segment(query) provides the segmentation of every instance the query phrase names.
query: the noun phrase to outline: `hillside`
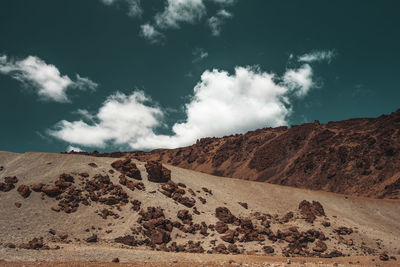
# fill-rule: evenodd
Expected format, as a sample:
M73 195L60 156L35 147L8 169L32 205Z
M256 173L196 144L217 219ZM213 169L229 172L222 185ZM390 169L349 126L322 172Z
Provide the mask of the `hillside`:
M215 254L213 261L230 261L247 262L263 258L244 258L240 255L274 256L269 261L287 262L282 257L307 257L323 259L340 257L336 262L355 260L372 262L387 257L388 263L396 264L396 259L389 256L399 254L400 245L400 206L398 200L382 200L353 197L256 182L219 177L167 165L161 168L158 164L103 157L41 153L18 154L0 151L0 252L1 258L10 261L110 261L117 258L122 262L147 261L171 262L183 261L208 262L207 254ZM223 256L238 254L231 259Z
M400 109L389 115L383 115L377 118L361 118L321 124L318 121L291 127L265 128L243 134L228 136L220 138L206 138L199 140L192 146L174 149L159 149L149 152L138 151L129 153L131 157L141 160L151 159L181 167L219 176L230 177L254 181L265 182L302 188L369 197L398 199L400 195Z

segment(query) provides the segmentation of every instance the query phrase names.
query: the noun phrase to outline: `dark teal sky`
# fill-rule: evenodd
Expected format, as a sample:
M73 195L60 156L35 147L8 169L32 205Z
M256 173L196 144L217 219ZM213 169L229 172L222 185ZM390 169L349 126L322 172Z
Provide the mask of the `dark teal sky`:
M281 75L292 65L288 60L290 53L296 57L314 51L335 51L336 56L329 62L313 63L314 80L321 85L311 90L304 98L292 100L293 114L287 118L290 125L317 120L323 122L359 117L374 117L400 108L400 67L400 31L400 1L389 1L343 0L339 1L239 0L235 5L225 7L234 15L222 25L220 36L212 36L205 20L221 8L217 4L207 3L207 13L202 20L193 24L182 22L180 29L166 29L161 31L165 36L164 44L151 44L139 35L140 25L151 21L155 14L163 10L165 3L161 0L142 0L143 14L141 18L129 17L125 6L106 6L99 0L43 0L39 1L1 0L0 5L0 55L6 55L10 58L23 59L31 55L57 67L61 74L74 79L76 74L86 77L99 84L96 92L69 89L68 95L72 103L62 103L40 100L31 88L5 74L0 74L0 150L20 152L31 151L44 151L55 152L64 151L70 143L58 140L48 135L46 131L62 120L75 121L81 117L73 111L84 108L95 114L108 96L117 91L129 94L136 88L142 90L168 112L165 121L170 128L176 121L184 121L186 117L183 108L203 72L215 68L233 72L235 66L258 65L262 71L271 72ZM195 63L193 53L196 48L201 48L208 53L208 57ZM97 150L130 150L129 145L111 145ZM167 126L162 132L171 132Z

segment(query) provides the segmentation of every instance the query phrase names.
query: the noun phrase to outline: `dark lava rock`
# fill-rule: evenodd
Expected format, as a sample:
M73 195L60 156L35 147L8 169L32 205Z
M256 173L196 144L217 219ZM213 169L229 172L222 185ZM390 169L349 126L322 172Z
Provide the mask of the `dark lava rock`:
M93 163L91 163L87 164L91 167L96 168L98 167L97 164Z
M177 217L182 220L183 223L186 224L190 224L192 220L192 216L189 212L188 210L179 210L177 214Z
M222 234L226 232L228 229L229 231L229 228L224 222L218 221L215 226L215 230L220 234Z
M225 207L220 207L216 208L216 217L221 221L225 223L233 223L235 220L236 219L235 216L233 216L229 209Z
M121 262L120 261L119 258L114 258L112 261L112 262L117 263Z
M30 197L29 196L31 193L31 191L29 187L25 185L20 185L17 189L18 193L24 198Z
M19 202L15 202L15 206L18 208L19 208L23 205Z
M334 230L334 232L340 235L349 235L353 233L353 232L352 228L348 228L343 226L341 227L340 227Z
M316 218L316 216L325 216L325 214L324 210L322 206L319 202L315 201L314 201L311 203L306 200L303 200L299 205L299 209L301 213L304 217L307 222L312 223L313 223Z
M91 243L93 243L98 242L98 238L96 234L93 234L93 235L87 238L86 241L86 242Z
M237 203L243 207L243 208L248 209L248 204L244 202L239 202Z
M389 256L385 253L383 253L379 255L379 259L382 261L388 261L389 260Z
M274 248L270 246L263 246L263 249L266 254L270 254L274 253Z
M132 159L126 159L122 160L118 160L112 163L111 166L115 169L119 171L123 174L131 178L138 180L142 180L141 174L135 163L130 160Z
M36 250L40 249L44 247L43 240L43 238L41 237L39 238L34 238L30 241L27 243L20 244L18 247L22 249L36 249Z
M43 186L41 190L43 192L48 196L51 197L55 197L61 194L63 191L60 187L56 186Z
M119 243L130 246L137 246L138 244L138 243L135 239L135 237L130 235L125 235L127 236L119 237L118 237L113 240L117 243Z
M146 169L148 174L148 180L152 182L163 183L164 183L168 182L171 178L171 171L168 169L162 166L162 164L156 161L148 161L145 166Z
M15 186L14 184L18 182L18 180L16 176L12 176L14 177L5 177L4 180L5 182L0 183L0 191L7 192L15 188Z
M35 192L41 192L42 188L42 187L45 185L41 183L39 184L35 184L31 185L31 189Z

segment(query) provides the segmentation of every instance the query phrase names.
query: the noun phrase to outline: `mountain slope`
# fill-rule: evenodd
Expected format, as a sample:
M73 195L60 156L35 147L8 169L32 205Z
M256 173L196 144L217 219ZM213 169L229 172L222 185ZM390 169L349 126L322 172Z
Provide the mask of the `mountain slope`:
M310 189L378 198L390 198L397 199L400 195L400 109L389 115L383 115L377 118L361 118L323 124L316 122L291 127L265 128L243 134L228 136L220 138L203 138L191 146L174 149L159 149L148 152L137 151L129 153L131 157L141 160L151 159L181 167L215 175L277 184Z
M26 260L86 260L109 261L118 256L121 261L173 259L176 252L223 254L237 254L324 257L378 255L382 253L398 254L400 230L400 201L368 199L307 190L242 180L224 178L166 165L170 169L172 182L164 183L150 182L144 162L134 161L142 177L140 181L125 177L129 181L143 184L132 189L118 171L110 165L117 159L85 156L42 153L19 154L0 152L0 180L11 180L7 177L16 177L12 183L16 186L8 191L0 191L0 253L3 259L15 261ZM56 197L49 188L54 185L62 190ZM171 252L171 256L164 254L149 254L150 250ZM174 183L178 186L172 196L167 192ZM28 195L19 189L25 186L32 190ZM312 208L307 213L302 210L308 206ZM43 247L35 247L43 241Z

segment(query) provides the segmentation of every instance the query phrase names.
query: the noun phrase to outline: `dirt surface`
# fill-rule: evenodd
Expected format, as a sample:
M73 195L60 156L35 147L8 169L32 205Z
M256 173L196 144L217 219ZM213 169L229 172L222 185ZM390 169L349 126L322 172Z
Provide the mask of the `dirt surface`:
M165 163L214 175L271 183L309 189L369 197L398 199L400 195L400 109L389 115L383 115L378 118L370 119L363 118L320 124L318 121L291 127L265 128L243 134L232 135L219 138L204 138L197 141L194 145L186 147L173 149L159 149L148 152L132 152L128 153L131 157L141 160L159 160Z
M168 165L148 164L159 170L164 179L148 180L145 162L134 161L117 164L118 170L111 166L117 159L103 157L42 153L32 153L18 154L0 151L0 181L15 187L7 191L0 191L0 261L0 265L14 266L47 265L43 262L76 262L58 266L91 266L89 261L110 263L116 257L121 262L143 265L150 261L155 266L185 266L182 264L213 266L243 263L254 264L248 266L264 266L268 263L282 266L290 259L292 266L332 266L365 265L396 266L400 247L400 202L396 200L383 200L346 196L336 194L214 176ZM387 261L380 260L381 255L387 255ZM122 173L135 174L132 178ZM140 180L136 170L140 172Z

